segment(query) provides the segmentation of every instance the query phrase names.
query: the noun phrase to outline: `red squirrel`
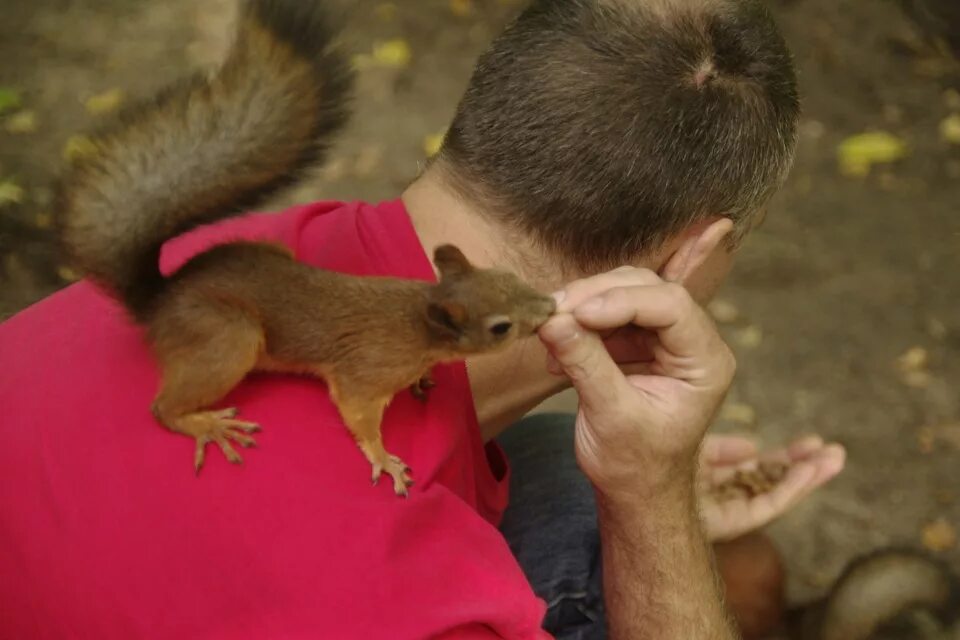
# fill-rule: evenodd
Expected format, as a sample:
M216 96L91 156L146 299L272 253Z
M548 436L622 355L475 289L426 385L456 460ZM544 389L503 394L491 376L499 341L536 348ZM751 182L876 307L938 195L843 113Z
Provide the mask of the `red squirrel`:
M392 477L395 494L405 496L412 481L405 463L385 449L379 431L384 410L398 391L408 387L423 400L433 365L499 349L531 334L554 312L555 302L504 270L475 268L454 245L437 246L433 257L440 274L438 284L385 277L358 277L313 268L295 260L286 248L264 243L234 241L199 254L168 278L159 272L159 252L165 241L193 227L243 212L289 184L324 156L332 135L346 122L346 103L352 79L344 60L330 48L331 36L315 3L307 0L249 0L241 8L235 41L223 65L210 76L196 76L125 112L112 127L94 138L97 151L72 166L60 185L56 217L59 238L71 263L114 296L142 326L161 370L161 384L151 412L169 430L195 438L194 466L198 473L204 461L205 444L215 442L230 462L242 461L230 441L248 447L259 425L238 419L236 409L209 409L254 370L299 373L322 377L344 422L371 465L374 484L384 471Z

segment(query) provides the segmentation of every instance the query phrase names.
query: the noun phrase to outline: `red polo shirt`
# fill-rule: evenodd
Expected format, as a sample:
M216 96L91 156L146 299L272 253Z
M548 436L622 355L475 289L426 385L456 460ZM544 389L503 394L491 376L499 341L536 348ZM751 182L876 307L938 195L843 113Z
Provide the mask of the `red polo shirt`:
M128 322L118 304L88 283L78 283L33 306L0 325L0 638L62 638L323 639L540 638L544 603L537 599L496 527L506 502L506 463L496 445L483 446L463 364L438 366L428 403L422 405L408 393L399 393L386 413L382 429L386 447L412 466L416 482L407 500L394 496L390 481L371 487L369 465L354 444L320 380L258 374L241 383L219 406L238 406L241 417L262 424L258 449L242 450L243 466L229 465L214 444L208 446L206 465L198 478L192 473L193 441L155 424L148 408L157 389L158 371L137 327ZM316 202L277 214L255 214L199 229L166 245L162 263L167 272L204 247L233 238L281 240L305 263L342 272L434 280L434 273L400 200L377 205Z

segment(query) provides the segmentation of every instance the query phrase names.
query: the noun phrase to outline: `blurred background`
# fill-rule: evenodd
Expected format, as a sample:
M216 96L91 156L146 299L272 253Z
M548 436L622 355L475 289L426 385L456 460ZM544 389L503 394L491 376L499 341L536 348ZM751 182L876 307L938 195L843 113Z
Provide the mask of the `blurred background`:
M710 309L739 357L738 379L720 418L718 429L748 433L773 446L804 432L817 432L848 446L848 470L830 486L771 529L789 564L791 600L820 594L850 557L888 543L922 546L960 567L960 288L960 1L944 0L769 0L797 60L804 108L797 165L762 226L745 244L732 278ZM191 70L217 63L228 41L233 5L229 0L0 0L0 320L67 284L77 276L59 262L50 242L52 183L65 160L86 151L84 133L120 106ZM355 118L327 166L276 206L318 198L378 200L397 196L437 145L478 53L522 5L522 0L342 1L347 25L344 40L360 73ZM548 406L572 407L569 396L552 400Z

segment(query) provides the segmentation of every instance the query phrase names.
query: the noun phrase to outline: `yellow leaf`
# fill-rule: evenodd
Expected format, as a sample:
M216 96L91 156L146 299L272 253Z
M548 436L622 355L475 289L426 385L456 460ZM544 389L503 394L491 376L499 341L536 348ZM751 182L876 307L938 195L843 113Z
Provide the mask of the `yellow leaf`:
M716 299L708 304L708 310L712 317L719 323L726 324L734 322L739 318L739 310L732 302L722 299Z
M897 360L897 364L901 371L906 372L922 370L926 369L929 358L928 352L925 348L918 346L914 346L909 349L900 356Z
M950 550L956 546L957 540L957 534L955 529L946 519L941 517L923 528L922 535L922 540L923 544L927 549L937 552Z
M948 143L960 145L960 113L954 113L942 120L939 126L941 138Z
M423 143L423 149L427 157L430 157L436 154L441 148L445 134L445 132L425 136Z
M1 113L18 108L21 104L21 96L19 91L4 87L0 87L0 113Z
M74 161L97 153L97 145L89 138L82 135L75 135L68 138L63 150L63 157L68 161Z
M449 0L449 8L453 14L462 17L469 15L473 12L473 7L472 0Z
M25 110L12 115L5 122L5 129L10 133L18 134L25 133L33 133L37 128L37 118L35 112Z
M746 425L753 425L756 421L756 413L754 408L748 404L735 402L728 402L722 407L720 417L724 420Z
M25 190L11 179L0 181L0 207L10 204L15 204L20 203L24 200Z
M412 56L410 48L407 42L401 39L395 39L375 44L372 53L374 61L382 66L400 68L408 65Z
M761 344L763 337L762 331L760 327L755 325L751 325L746 327L738 332L736 338L740 346L749 349L753 349L757 347Z
M34 221L36 226L43 229L50 228L52 225L52 218L51 214L44 212L36 214Z
M75 281L79 279L79 275L71 268L67 266L60 266L57 271L58 276L62 279L68 281Z
M907 151L905 143L894 135L884 132L871 132L852 136L844 140L838 148L838 159L841 173L850 176L864 176L868 174L873 164L883 164L893 162L905 156Z
M86 100L85 105L87 112L93 115L101 115L109 113L116 110L120 105L123 100L124 94L121 89L112 89L93 96Z

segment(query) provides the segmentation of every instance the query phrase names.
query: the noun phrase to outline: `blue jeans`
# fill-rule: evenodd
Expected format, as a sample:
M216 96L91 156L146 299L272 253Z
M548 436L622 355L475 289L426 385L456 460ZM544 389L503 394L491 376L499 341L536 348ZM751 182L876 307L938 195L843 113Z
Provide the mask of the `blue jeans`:
M498 440L506 453L512 469L510 501L500 528L535 591L549 605L543 627L559 640L601 640L607 636L603 602L600 545L593 489L576 464L574 453L574 414L541 414L528 417L508 429Z

